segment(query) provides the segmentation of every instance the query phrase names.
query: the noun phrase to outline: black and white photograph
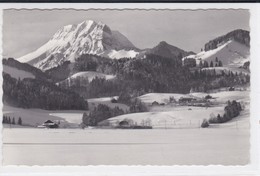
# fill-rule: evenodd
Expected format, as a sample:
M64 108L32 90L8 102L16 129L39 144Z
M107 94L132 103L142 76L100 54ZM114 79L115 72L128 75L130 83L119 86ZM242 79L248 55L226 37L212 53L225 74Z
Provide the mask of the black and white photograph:
M61 166L138 165L145 166L202 165L245 166L250 164L250 132L251 128L250 97L251 85L250 80L250 42L252 38L250 34L250 9L102 9L85 9L80 9L4 9L2 16L2 70L2 105L2 163L5 167L9 165L24 166Z

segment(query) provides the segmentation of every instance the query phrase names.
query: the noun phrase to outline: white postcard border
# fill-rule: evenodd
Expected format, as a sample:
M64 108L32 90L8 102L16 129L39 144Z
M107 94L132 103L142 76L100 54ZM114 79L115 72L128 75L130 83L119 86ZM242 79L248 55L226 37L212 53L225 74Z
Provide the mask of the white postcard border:
M74 4L70 3L39 3L35 4L23 3L7 3L5 4L0 4L0 9L1 17L3 14L3 9L11 8L20 9L22 8L29 9L35 8L40 9L67 8L72 9L231 9L250 9L250 15L251 57L250 70L251 68L251 98L250 121L251 125L250 134L250 142L251 146L250 155L251 161L249 165L243 166L225 166L219 165L197 166L181 166L177 165L171 166L151 166L147 165L143 166L138 165L134 166L30 166L1 166L0 171L0 175L79 175L103 176L108 175L120 176L124 175L127 176L140 175L144 176L171 175L239 175L243 176L250 175L260 175L260 161L259 163L260 154L259 150L260 146L259 134L260 128L260 113L259 109L260 101L260 75L259 71L260 59L260 4L246 3L238 3L234 4L226 3L196 3L146 3L141 3L137 4L133 3L96 3L82 4L78 3ZM0 23L2 27L3 19L1 18ZM2 64L0 67L0 71L2 71ZM2 53L2 47L0 49L0 53ZM2 76L0 79L2 85ZM0 45L2 46L2 39ZM2 150L2 143L0 149ZM2 151L0 156L2 158ZM2 32L0 36L2 38ZM1 91L1 96L2 94L2 88Z

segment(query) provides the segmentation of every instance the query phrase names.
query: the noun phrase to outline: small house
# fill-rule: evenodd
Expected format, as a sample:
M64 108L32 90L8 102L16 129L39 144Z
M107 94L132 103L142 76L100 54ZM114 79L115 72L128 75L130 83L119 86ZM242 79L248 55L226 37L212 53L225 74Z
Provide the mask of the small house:
M57 128L60 126L58 124L50 120L45 121L41 126L38 127L52 128Z
M156 101L154 101L153 103L152 101L152 106L158 106L160 104Z

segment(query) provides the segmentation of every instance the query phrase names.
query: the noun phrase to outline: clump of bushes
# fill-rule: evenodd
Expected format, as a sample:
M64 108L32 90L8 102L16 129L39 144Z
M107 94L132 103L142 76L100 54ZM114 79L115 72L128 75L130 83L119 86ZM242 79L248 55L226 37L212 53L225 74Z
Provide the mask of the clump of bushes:
M209 123L207 119L203 119L203 121L201 125L202 128L207 128L209 125Z
M124 92L120 94L118 99L117 101L118 103L122 103L128 105L129 107L129 109L130 113L147 112L148 110L147 106L139 99L135 97L130 95L129 93L125 92Z
M148 110L146 106L142 101L137 98L135 98L131 100L131 104L128 106L130 106L129 111L130 109L130 113L146 112L148 111Z
M206 94L205 99L211 99L214 98L210 95L207 95Z
M121 115L125 114L124 113L124 111L118 107L116 106L115 108L111 108L106 105L102 104L99 104L99 105L89 112L89 114L85 113L83 115L82 120L82 124L88 126L97 126L99 122L100 122L109 118Z
M234 99L231 104L230 100L229 102L228 100L228 105L224 108L224 112L225 111L223 116L222 117L219 113L217 116L218 117L212 117L209 119L209 123L224 123L238 116L242 110L241 104L240 103L235 101Z

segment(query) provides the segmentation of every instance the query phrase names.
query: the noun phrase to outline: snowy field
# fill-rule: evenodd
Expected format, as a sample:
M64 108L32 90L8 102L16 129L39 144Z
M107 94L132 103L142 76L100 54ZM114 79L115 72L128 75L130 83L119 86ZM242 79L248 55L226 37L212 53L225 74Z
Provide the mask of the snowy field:
M3 114L7 116L14 117L15 117L17 123L18 118L21 117L23 125L31 127L35 127L44 123L47 120L58 121L62 122L60 127L65 128L73 128L78 127L82 120L83 113L88 111L73 110L69 110L51 111L39 109L27 109L12 107L4 104L3 109ZM17 126L12 126L15 127Z
M157 101L159 103L168 103L170 97L175 97L173 98L177 101L181 98L194 98L198 99L203 98L208 95L210 95L216 100L212 100L210 101L215 101L223 103L226 103L228 100L233 101L231 100L244 101L249 102L250 100L250 95L249 97L250 91L248 90L244 91L221 91L212 93L208 93L198 92L186 94L170 93L151 93L145 94L139 97L138 98L143 102L150 105L155 101Z
M142 123L147 123L147 121L151 121L149 125L153 126L153 128L199 128L203 120L204 119L208 119L211 115L212 114L216 116L219 114L223 114L223 108L221 107L207 108L198 108L184 107L183 109L179 108L178 109L172 108L165 108L165 111L150 112L138 113L127 114L108 119L108 120L111 124L119 122L125 119L130 119L137 123L137 124L142 125Z
M211 164L232 165L245 165L249 163L249 129L240 129L226 128L190 129L186 130L180 129L125 130L122 130L74 129L67 130L63 129L12 129L5 128L3 131L3 165L207 165Z
M3 130L3 164L6 165L212 165L245 165L249 163L250 135L250 130L249 91L224 91L209 94L214 98L210 100L216 103L213 107L178 106L170 104L162 106L149 106L149 112L128 114L111 118L108 120L113 123L126 119L131 119L136 122L141 123L149 118L154 129L126 130L128 129L95 129L91 128L81 129L52 129L20 128L5 126ZM63 120L70 124L78 125L81 121L83 111L50 111L35 109L27 109L15 108L8 106L4 106L3 111L6 114L27 117L22 119L26 122L40 123L47 119L58 120ZM209 128L200 128L201 123L204 118L208 119L212 114L223 113L227 100L236 100L242 102L245 108L238 117L236 117L230 121L222 124L210 124ZM206 97L207 93L174 94L158 94L154 93L144 95L139 98L149 105L152 101L165 102L169 97L174 96L176 100L182 97L192 97L201 98ZM111 97L102 97L104 98L88 99L90 106L100 103L105 103L111 106L117 105L110 102Z

